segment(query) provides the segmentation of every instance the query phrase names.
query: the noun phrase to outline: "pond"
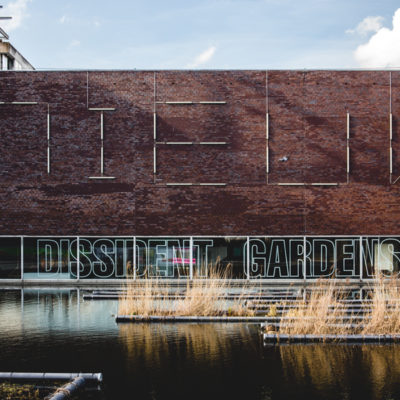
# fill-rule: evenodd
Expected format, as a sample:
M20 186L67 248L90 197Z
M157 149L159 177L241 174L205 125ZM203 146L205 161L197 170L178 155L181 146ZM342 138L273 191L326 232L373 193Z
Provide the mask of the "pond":
M116 324L113 316L117 311L117 301L82 301L82 290L23 289L25 290L0 290L0 371L102 372L105 376L101 392L91 390L79 398L104 399L134 398L139 399L289 399L400 399L400 345L343 345L339 344L287 345L263 345L257 325L247 324Z

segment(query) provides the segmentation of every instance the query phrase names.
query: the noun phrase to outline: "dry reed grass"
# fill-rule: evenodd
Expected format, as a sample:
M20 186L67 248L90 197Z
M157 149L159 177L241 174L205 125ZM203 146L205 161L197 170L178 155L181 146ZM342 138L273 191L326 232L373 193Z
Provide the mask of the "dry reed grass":
M183 293L179 290L173 291L169 289L166 282L156 278L146 278L127 283L126 292L120 297L119 302L118 315L134 315L149 316L153 315L164 316L219 316L223 315L236 316L252 315L255 313L247 309L244 304L244 297L246 290L246 285L242 286L234 300L229 300L222 298L228 292L232 290L230 269L228 268L223 272L217 268L209 268L207 279L201 278L191 281L187 280L185 289ZM165 294L169 297L164 299Z
M279 333L291 335L345 335L349 334L372 335L400 335L400 290L397 278L386 278L382 276L377 276L369 287L370 295L368 299L361 299L360 306L360 311L356 312L346 309L346 305L342 301L346 296L346 291L335 281L320 281L312 287L309 296L296 304L294 308L285 308L284 302L281 315L286 318L280 320L278 329ZM267 326L266 330L272 334L276 329Z
M375 285L370 289L372 290L371 295L371 311L367 314L368 318L365 322L361 334L385 335L396 335L400 334L400 291L398 285L398 281L395 277L387 279L382 276L377 276Z
M279 332L285 334L294 335L299 334L303 335L308 334L322 335L327 334L343 334L350 333L352 324L356 323L353 319L354 314L349 315L343 314L343 304L339 301L344 298L345 294L333 281L320 281L311 290L310 296L296 303L296 307L285 310L285 302L282 314L286 318L280 322L279 328Z

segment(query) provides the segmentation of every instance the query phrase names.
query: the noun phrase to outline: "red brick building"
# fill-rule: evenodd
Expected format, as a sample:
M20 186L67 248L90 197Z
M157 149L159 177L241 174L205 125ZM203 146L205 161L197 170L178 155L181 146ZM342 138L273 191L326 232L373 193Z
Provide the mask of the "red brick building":
M27 279L53 275L58 278L121 278L128 274L172 277L206 275L210 265L220 264L232 269L233 276L245 278L311 278L322 275L366 278L377 269L390 273L397 272L400 256L399 222L400 212L400 71L74 71L22 72L0 71L0 192L3 277Z

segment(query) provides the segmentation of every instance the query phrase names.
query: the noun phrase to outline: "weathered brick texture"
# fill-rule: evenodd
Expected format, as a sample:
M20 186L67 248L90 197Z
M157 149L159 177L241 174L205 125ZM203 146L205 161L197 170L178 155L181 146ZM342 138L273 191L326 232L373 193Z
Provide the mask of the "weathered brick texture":
M0 133L0 235L55 235L301 235L400 234L400 181L391 185L389 171L389 114L393 112L393 182L400 174L400 72L371 71L140 71L18 72L0 71L0 103ZM115 107L115 111L104 111L104 175L116 177L112 180L93 180L88 177L100 175L100 111L89 111L89 107ZM157 142L194 142L190 145L157 144L157 174L153 174L153 112L157 115ZM350 113L350 171L348 184L346 170L346 113ZM51 173L47 174L47 109L51 116ZM340 183L336 186L280 186L276 183ZM266 171L266 112L269 116L269 175ZM176 183L226 183L226 187L210 186L166 186ZM202 145L198 142L226 142L226 145ZM15 102L39 102L35 105L8 104ZM164 104L191 100L194 104ZM226 104L208 104L200 102L222 102ZM286 156L288 161L278 161Z

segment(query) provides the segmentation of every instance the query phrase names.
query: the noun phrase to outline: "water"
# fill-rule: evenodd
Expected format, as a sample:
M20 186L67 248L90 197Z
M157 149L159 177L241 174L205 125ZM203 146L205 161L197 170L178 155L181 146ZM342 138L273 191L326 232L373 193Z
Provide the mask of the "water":
M264 346L261 340L257 325L245 324L116 324L112 315L117 312L117 301L83 301L75 290L26 290L0 291L0 371L103 372L104 384L101 392L90 392L81 397L99 399L266 399L400 399L400 345L296 345Z

